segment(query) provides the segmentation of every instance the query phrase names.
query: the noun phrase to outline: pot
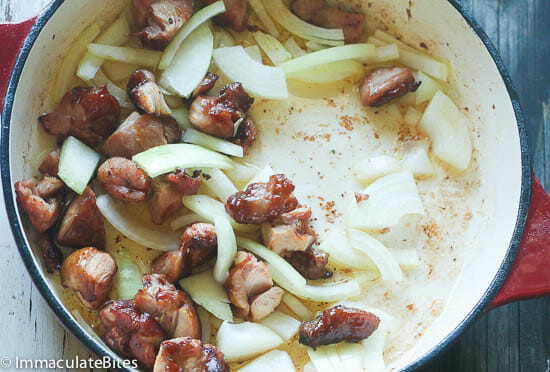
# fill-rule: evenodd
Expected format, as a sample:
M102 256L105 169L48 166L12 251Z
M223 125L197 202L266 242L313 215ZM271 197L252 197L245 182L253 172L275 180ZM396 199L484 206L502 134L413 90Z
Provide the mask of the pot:
M550 295L550 199L531 170L526 131L517 95L501 59L488 37L465 8L455 0L419 1L394 0L354 1L347 2L364 8L369 17L388 26L389 30L412 45L424 44L436 55L451 61L453 74L452 81L458 92L460 107L468 107L468 117L477 125L476 156L483 185L482 203L477 206L482 210L483 235L469 237L474 254L466 255L464 265L443 313L410 350L389 367L393 370L411 371L422 365L446 348L481 313L512 301ZM122 5L112 1L54 0L39 16L21 23L0 25L0 42L2 46L0 78L0 100L3 104L1 142L1 169L6 208L14 237L21 255L32 278L49 305L65 327L99 357L120 358L85 331L67 310L60 297L60 293L45 274L39 261L32 233L26 230L16 205L12 186L15 181L32 174L34 158L38 157L31 144L38 140L36 118L46 109L49 84L54 77L59 60L76 35L96 18L112 14Z

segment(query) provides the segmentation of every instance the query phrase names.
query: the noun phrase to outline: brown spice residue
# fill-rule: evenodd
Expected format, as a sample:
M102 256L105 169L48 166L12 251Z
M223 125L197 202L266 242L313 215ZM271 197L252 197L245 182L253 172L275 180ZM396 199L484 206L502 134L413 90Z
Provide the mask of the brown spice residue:
M314 142L319 139L322 139L326 141L326 142L330 142L331 138L331 134L329 133L323 133L325 134L320 133L311 135L307 134L302 131L300 131L296 133L298 137L304 140L305 141ZM292 136L293 139L295 139L295 136Z
M341 116L339 125L349 131L353 131L354 129L353 119L352 117L347 115L342 115L344 116Z
M435 224L436 223L432 223L430 224L421 226L425 234L428 238L431 238L439 235L439 225Z
M330 98L324 98L324 99L330 107L334 107L334 108L336 107L336 103L335 103L334 99Z

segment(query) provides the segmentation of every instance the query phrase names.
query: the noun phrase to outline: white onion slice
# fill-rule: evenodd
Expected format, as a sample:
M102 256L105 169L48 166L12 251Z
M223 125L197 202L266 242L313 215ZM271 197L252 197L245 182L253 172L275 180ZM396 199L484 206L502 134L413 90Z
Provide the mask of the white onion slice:
M295 372L296 370L294 365L290 357L287 352L279 350L273 350L258 358L248 364L244 367L238 370L238 372Z
M194 302L195 302L216 317L222 320L229 321L233 321L233 316L226 291L214 278L211 271L206 271L196 275L182 279L179 282L180 286L190 295Z
M306 53L297 43L295 39L291 36L284 44L287 49L292 55L295 58L300 57L306 54Z
M183 108L177 108L172 110L171 116L175 119L178 125L181 129L185 131L191 127L188 116L189 116L189 110L185 107L181 107Z
M177 250L180 245L180 234L177 232L166 232L150 228L148 225L129 216L123 203L116 201L106 194L97 197L96 203L99 209L102 214L113 227L133 241L146 247L161 251L170 251Z
M404 124L411 127L416 127L419 123L422 117L422 113L412 107L409 107L404 117Z
M190 168L208 168L231 169L233 165L232 161L226 156L196 145L190 144L170 144L152 148L136 155L131 159L136 163L151 177L153 178L163 174L172 172L179 168L183 169Z
M398 160L393 157L385 155L368 158L355 165L353 172L358 181L367 184L374 180L391 173L398 171L400 167Z
M197 313L199 317L201 328L201 340L203 344L210 344L211 333L210 318L209 313L202 307L197 307Z
M224 172L239 188L245 185L259 173L260 169L254 165L247 163L242 163L237 161L233 161L234 166L232 170L225 170Z
M245 50L250 57L254 60L259 63L262 63L262 54L260 49L258 45L255 45L247 47L246 46Z
M363 370L363 359L364 349L362 345L357 343L358 344L344 343L337 344L336 350L340 360L340 366L341 370L348 371L359 371ZM370 368L366 369L370 371Z
M230 80L239 81L250 94L265 98L276 99L284 99L288 98L288 92L284 71L277 67L266 66L252 59L246 52L242 46L233 47L221 48L214 50L213 54L215 62L220 69Z
M171 230L173 231L178 230L191 224L199 222L212 222L194 213L190 213L190 214L183 215L179 217L178 217L171 222Z
M426 177L434 175L434 169L431 163L427 153L426 148L421 144L417 143L415 144L405 144L405 146L402 160L401 161L402 168L411 172L412 172L415 177Z
M113 257L118 268L115 278L115 287L117 290L118 298L125 300L132 300L139 290L143 288L142 277L142 273L130 255L124 251L111 250L109 252Z
M82 142L74 137L70 136L64 142L61 149L58 171L59 178L71 189L80 195L87 186L95 171L100 159L100 155Z
M417 187L411 172L398 172L386 176L379 179L368 186L362 193L368 195L368 199L362 201L357 204L354 200L348 216L348 226L352 228L362 228L370 230L377 230L392 226L398 223L399 219L403 216L409 214L425 215L424 209L418 193Z
M282 302L303 321L308 321L314 318L313 312L308 308L297 298L293 295L287 292L283 296Z
M288 341L297 334L299 330L300 322L294 318L286 314L279 311L276 311L259 321L259 323L268 327L278 334L284 341Z
M361 61L371 64L375 64L382 63L390 61L399 60L399 49L396 44L380 45L376 44L377 48L376 49L376 55L373 57L366 58ZM371 41L377 41L373 38L369 38L368 42L371 43Z
M136 64L147 67L156 68L161 58L162 52L145 49L115 46L91 43L88 46L88 51L92 54L103 59L112 61L132 64Z
M334 360L334 346L323 346L315 348L315 350L309 347L307 348L307 352L310 358L313 365L318 372L329 372L340 371L340 365L339 361ZM331 356L329 357L328 353L331 353ZM338 362L334 364L333 362Z
M185 132L183 138L183 142L195 144L209 149L215 151L223 153L231 156L244 157L243 148L240 146L230 142L217 137L212 136L201 132L192 128L188 128Z
M337 283L312 286L314 285L307 285L297 293L294 294L304 299L317 302L329 302L338 301L344 299L357 297L361 294L361 290L359 284L356 280L350 280Z
M311 361L304 366L303 372L318 372L317 370Z
M256 174L248 183L246 186L248 187L250 184L263 182L264 183L268 182L270 177L271 176L275 174L274 171L268 163L259 173L257 172Z
M230 196L238 191L231 181L221 170L217 169L207 169L202 171L211 177L204 182L205 186L221 200L225 202Z
M228 218L222 215L218 215L214 219L217 238L217 259L213 271L214 278L220 283L223 284L229 275L229 269L237 252L237 245L235 236L230 222Z
M292 55L279 40L272 36L259 31L252 33L254 38L260 47L269 58L274 65L278 65L282 63L291 59Z
M248 322L244 322L239 324L233 324L225 321L218 330L217 339L217 348L224 354L225 360L229 362L246 360L254 356L276 348L283 343L282 338L269 328L260 324Z
M329 254L329 260L341 266L348 268L353 268L363 270L376 269L376 266L368 256L353 248L350 243L347 235L345 232L338 230L330 230L323 239L318 248L319 249Z
M418 266L420 262L420 257L419 259L418 252L414 249L389 249L389 251L392 256L400 266L405 267L411 267Z
M432 143L432 150L434 155L453 167L460 171L464 171L468 166L470 162L472 153L472 147L468 124L467 120L449 97L439 90L433 97L425 111L420 123L420 129L430 136Z
M354 76L358 76L364 74L364 67L362 63L356 60L345 60L328 63L324 65L317 66L292 74L292 79L310 83L329 83L339 81Z
M272 19L265 8L261 0L248 0L250 5L265 28L268 33L277 38L279 37L280 33Z
M416 103L417 105L433 98L437 91L442 89L441 84L429 76L420 71L414 73L416 81L421 83L416 92L412 93L416 96Z

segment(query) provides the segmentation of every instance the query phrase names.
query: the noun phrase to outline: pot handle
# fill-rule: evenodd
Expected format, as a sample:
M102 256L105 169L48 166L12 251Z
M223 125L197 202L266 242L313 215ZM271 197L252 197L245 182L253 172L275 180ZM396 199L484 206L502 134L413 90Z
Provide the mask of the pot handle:
M2 49L0 56L0 108L3 109L7 86L17 57L22 45L37 17L34 17L30 19L19 23L0 23L0 45Z
M532 191L529 211L520 246L508 277L493 302L489 305L488 310L518 300L534 298L550 295L550 198L541 185L535 174L533 174Z

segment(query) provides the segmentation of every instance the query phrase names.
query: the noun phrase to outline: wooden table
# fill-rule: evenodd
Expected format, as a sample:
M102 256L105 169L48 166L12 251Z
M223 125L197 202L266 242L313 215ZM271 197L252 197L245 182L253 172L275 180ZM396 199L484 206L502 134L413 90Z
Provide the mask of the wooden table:
M462 0L489 35L499 50L509 70L518 89L528 127L534 168L544 185L550 187L550 0ZM546 298L507 305L491 312L477 320L449 350L423 368L422 372L452 372L456 371L489 372L550 372L550 298ZM72 359L77 355L86 359L90 354L72 335L64 331L32 283L23 265L11 236L3 211L0 226L0 260L3 264L0 277L3 288L0 292L1 303L0 312L0 356L14 356L50 359ZM0 0L0 21L15 21L25 19L35 14L49 0Z

